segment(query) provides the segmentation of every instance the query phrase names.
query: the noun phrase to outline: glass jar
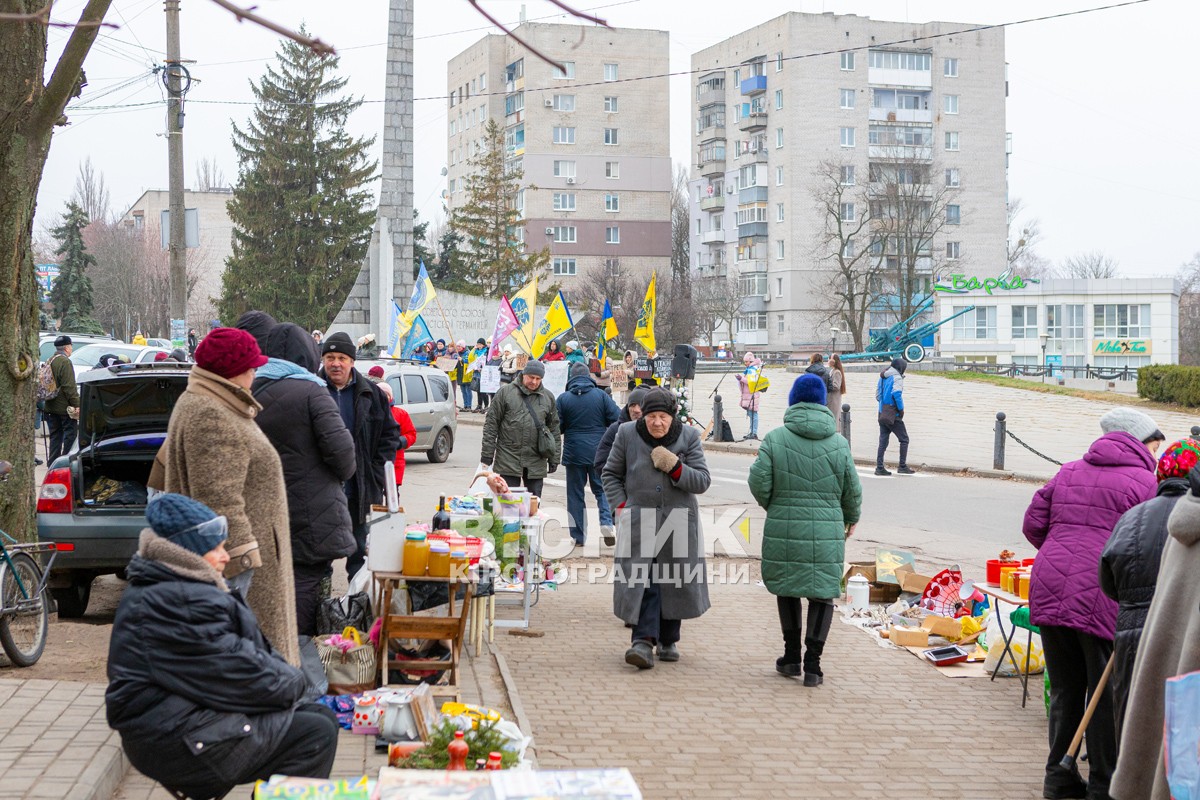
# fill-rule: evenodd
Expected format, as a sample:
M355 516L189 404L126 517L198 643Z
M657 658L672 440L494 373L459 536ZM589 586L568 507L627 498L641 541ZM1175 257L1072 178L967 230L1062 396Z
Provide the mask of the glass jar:
M449 544L443 541L434 541L429 545L428 556L428 577L449 578L451 570L451 557Z
M402 567L402 574L411 577L421 577L425 576L429 562L430 546L425 533L413 531L406 534L404 547Z
M450 572L452 577L460 580L468 578L469 563L469 559L467 551L462 549L452 550L450 556Z

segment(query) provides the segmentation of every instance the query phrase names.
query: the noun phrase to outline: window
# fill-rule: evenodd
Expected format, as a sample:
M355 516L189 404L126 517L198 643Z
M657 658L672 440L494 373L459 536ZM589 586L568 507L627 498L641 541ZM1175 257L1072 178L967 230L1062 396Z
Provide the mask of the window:
M777 333L785 333L785 314L777 314Z
M481 73L478 80L479 89L480 93L486 91L487 87L487 78L486 73Z
M855 52L842 52L840 55L840 69L843 71L853 71L855 68Z
M853 237L848 237L844 242L841 251L841 256L844 258L853 258L855 253L855 247Z
M556 160L553 163L553 173L554 177L568 178L572 178L576 177L576 161Z
M947 168L945 171L945 185L952 188L960 186L960 173L958 168Z
M619 143L618 128L604 128L604 145L616 145Z
M944 112L947 114L959 114L959 95L944 95L943 100Z
M783 297L783 277L777 277L776 280L777 284L776 289L776 297ZM779 315L781 320L783 315Z
M604 111L608 113L618 113L618 98L615 96L606 96L604 99Z
M776 222L785 222L785 205L782 203L777 203L777 209Z
M927 53L875 50L869 52L869 67L879 69L922 71L929 71L931 66L931 56Z
M947 260L955 260L961 257L961 243L956 241L946 242L945 249Z
M855 203L851 202L840 203L840 219L844 222L854 222L856 218L856 214Z
M603 66L603 78L605 82L618 81L618 64L614 63L605 63Z
M620 259L616 258L605 259L604 264L607 274L612 277L618 277L620 274Z
M557 243L574 243L577 241L576 226L554 226L553 240Z
M620 244L619 226L608 226L606 229L606 236L605 240L606 244Z
M1013 306L1011 310L1012 318L1012 339L1037 339L1039 335L1038 331L1037 306Z
M575 62L571 61L567 62L562 62L562 69L556 68L555 67L553 75L555 79L575 79Z
M785 241L781 239L776 241L776 260L782 260L785 256Z
M780 186L784 185L784 167L780 166L776 166L776 185Z
M753 312L743 315L738 318L738 330L743 331L751 331L766 330L767 326L767 312Z
M782 71L783 67L784 59L784 55L782 51L777 52L775 62L775 71L778 72Z
M576 211L576 197L575 193L563 193L555 192L553 195L553 210L558 211Z
M552 100L552 106L554 110L563 111L575 111L575 95L562 95L554 94Z
M973 310L954 318L954 340L983 339L997 339L996 324L997 315L995 306L978 306ZM954 306L954 313L966 311L966 306Z
M851 89L840 89L840 107L843 109L854 109L856 99L855 90Z
M553 274L557 276L571 276L576 275L576 258L559 258L555 257L552 262L553 268Z
M943 64L943 73L944 77L953 78L957 78L959 74L958 69L958 58L945 58Z
M959 151L959 132L949 131L945 131L945 151Z
M562 144L573 145L575 142L575 127L554 126L553 131L553 144Z
M402 377L404 384L404 402L407 404L413 404L429 402L425 383L420 375L403 375Z
M961 223L961 210L959 205L951 204L946 206L946 224L957 225Z
M842 147L850 148L855 147L855 128L851 127L840 127L840 143Z
M608 179L619 179L619 162L615 161L605 162L605 177Z
M775 109L779 110L783 108L783 92L782 88L775 91Z
M784 132L783 128L777 128L775 134L775 147L778 149L783 147L784 137Z
M605 212L619 212L620 208L619 195L615 194L605 194Z
M1094 308L1093 336L1097 338L1133 338L1150 336L1150 304L1137 305L1115 304L1102 305L1096 304Z
M855 167L852 165L843 165L840 169L840 184L846 186L855 185Z

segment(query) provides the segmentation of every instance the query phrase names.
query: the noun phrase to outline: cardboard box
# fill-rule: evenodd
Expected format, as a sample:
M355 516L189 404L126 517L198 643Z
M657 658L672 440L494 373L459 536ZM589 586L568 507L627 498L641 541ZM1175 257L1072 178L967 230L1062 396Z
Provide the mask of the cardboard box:
M893 627L890 631L890 641L894 644L901 647L928 647L929 631L924 628L911 628Z
M956 640L962 637L962 626L959 620L937 615L928 615L921 620L921 627L933 635L941 636L947 639Z
M851 562L848 567L843 578L843 592L845 583L849 578L860 575L868 580L871 584L869 602L874 603L890 604L899 598L900 590L899 585L883 584L876 582L876 567L874 562Z
M902 564L894 569L894 574L902 592L913 593L919 595L923 593L928 584L933 578L915 572L911 564Z

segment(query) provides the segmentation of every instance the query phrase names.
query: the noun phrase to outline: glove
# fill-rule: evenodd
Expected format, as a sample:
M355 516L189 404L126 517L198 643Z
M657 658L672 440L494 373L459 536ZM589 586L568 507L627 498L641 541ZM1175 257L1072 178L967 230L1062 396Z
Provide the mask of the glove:
M557 470L559 465L555 463L549 463L548 466L547 474L554 474Z
M670 473L675 469L679 462L678 456L666 448L661 446L656 446L652 451L651 456L654 467L659 470L665 473Z

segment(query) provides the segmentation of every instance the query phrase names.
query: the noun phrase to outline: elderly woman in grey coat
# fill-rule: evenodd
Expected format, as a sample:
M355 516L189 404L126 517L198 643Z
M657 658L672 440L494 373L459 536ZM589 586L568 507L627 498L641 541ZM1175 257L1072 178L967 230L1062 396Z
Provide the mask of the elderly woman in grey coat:
M626 662L643 670L654 667L655 653L662 662L678 661L681 620L700 617L710 606L697 497L709 488L710 480L698 432L680 421L674 396L669 390L659 387L648 390L642 403L643 418L621 424L603 471L604 490L618 516L618 538L614 563L614 614L633 626L631 647L625 653Z

